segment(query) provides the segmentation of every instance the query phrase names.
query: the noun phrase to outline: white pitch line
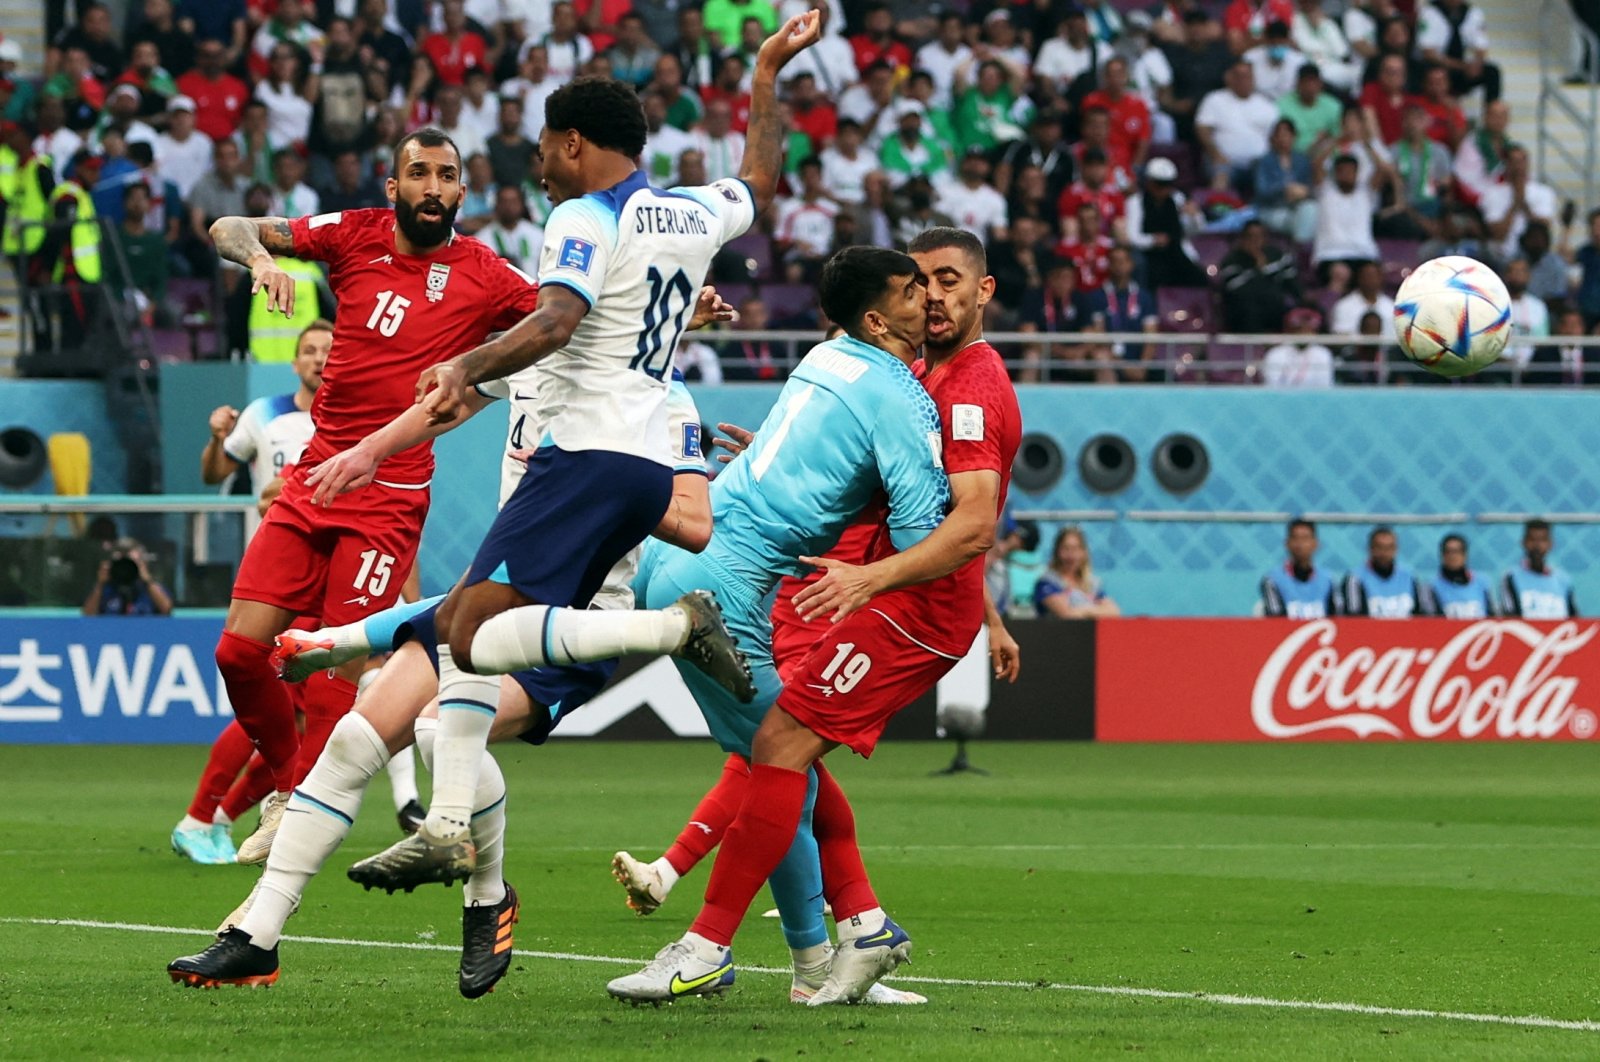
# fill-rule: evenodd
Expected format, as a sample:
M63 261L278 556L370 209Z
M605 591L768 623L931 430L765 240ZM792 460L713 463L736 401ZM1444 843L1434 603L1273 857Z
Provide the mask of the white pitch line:
M956 987L1041 989L1099 995L1200 1002L1216 1005L1314 1011L1388 1017L1428 1019L1600 1033L1600 1021L1555 1019L1541 1016L1505 1015L1380 1006L1344 1002L1280 999L1240 994L1169 990L1126 986L1043 983L1033 981L944 978L899 975L885 979L894 982ZM146 924L88 920L3 917L0 923L115 930L168 935L211 936L212 930ZM419 951L460 952L454 945L419 942L380 941L345 938L285 935L280 940L299 943ZM643 959L517 949L518 956L558 961L629 965L643 964ZM790 976L791 969L739 965L738 970L747 973Z

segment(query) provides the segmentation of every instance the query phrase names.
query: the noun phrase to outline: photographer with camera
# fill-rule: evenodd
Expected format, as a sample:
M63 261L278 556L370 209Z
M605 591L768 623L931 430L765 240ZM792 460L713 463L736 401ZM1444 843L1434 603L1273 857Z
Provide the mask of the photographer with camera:
M172 612L173 604L171 596L150 574L144 549L138 541L131 538L123 538L110 545L108 557L99 566L96 582L81 608L84 615L166 616Z

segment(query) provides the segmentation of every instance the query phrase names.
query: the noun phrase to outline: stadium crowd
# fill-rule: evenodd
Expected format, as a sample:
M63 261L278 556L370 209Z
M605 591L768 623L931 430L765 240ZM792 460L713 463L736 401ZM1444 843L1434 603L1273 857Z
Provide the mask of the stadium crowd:
M853 242L901 246L929 226L954 223L984 238L998 285L989 323L994 330L1092 335L1024 349L1018 379L1114 382L1161 378L1173 348L1151 343L1095 344L1093 332L1387 333L1394 289L1409 266L1435 254L1471 254L1500 268L1515 299L1518 333L1507 360L1528 382L1583 383L1597 357L1537 337L1582 334L1600 325L1600 210L1589 217L1588 243L1574 248L1575 207L1533 178L1501 89L1483 12L1463 0L1115 0L975 0L953 3L825 1L826 38L787 70L783 97L790 126L785 194L755 232L728 250L713 273L742 311L741 331L819 326L811 282L828 254ZM16 43L0 42L0 191L7 203L6 253L32 255L35 282L110 281L148 323L166 327L201 308L169 293L172 277L210 277L218 267L206 227L222 214L301 216L382 203L391 145L410 128L436 123L461 146L468 184L456 223L513 261L533 267L548 210L535 147L547 95L579 74L614 75L639 89L652 134L640 162L661 185L695 184L736 173L743 153L752 49L800 0L133 0L112 4L58 2L41 82L19 77ZM1387 378L1381 348L1302 343L1271 348L1253 378L1284 388ZM684 352L690 378L776 380L787 370L784 351L734 334ZM227 347L267 360L289 360L300 324L258 321L232 273ZM25 237L18 223L90 217L106 218L122 244L117 253L91 251L92 227L44 226ZM334 312L314 265L303 268L306 320Z

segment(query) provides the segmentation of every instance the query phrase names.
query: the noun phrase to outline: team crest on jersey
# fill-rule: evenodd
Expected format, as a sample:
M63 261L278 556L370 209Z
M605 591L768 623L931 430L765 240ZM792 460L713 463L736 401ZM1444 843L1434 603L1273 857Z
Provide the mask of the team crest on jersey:
M443 299L444 291L450 275L450 266L434 262L430 267L426 280L427 288L427 300L436 303Z
M587 275L590 271L595 249L594 245L578 238L568 237L562 243L558 257L558 268L575 270Z

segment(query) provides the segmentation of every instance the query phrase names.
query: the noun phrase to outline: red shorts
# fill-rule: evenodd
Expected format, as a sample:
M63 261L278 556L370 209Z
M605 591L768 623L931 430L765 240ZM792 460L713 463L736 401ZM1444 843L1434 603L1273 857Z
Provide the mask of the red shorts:
M820 637L827 633L833 625L825 619L809 622L800 619L789 598L778 598L774 603L771 613L772 635L771 652L780 680L787 683L803 662Z
M885 614L868 606L836 625L830 624L786 681L775 703L817 735L840 744L865 757L870 756L889 719L933 687L961 658L936 651L914 640Z
M334 626L353 622L393 605L414 563L428 507L428 489L409 490L373 484L337 498L331 507L314 506L298 469L272 506L246 549L233 588L233 598L262 602L301 614L319 615L323 626Z

